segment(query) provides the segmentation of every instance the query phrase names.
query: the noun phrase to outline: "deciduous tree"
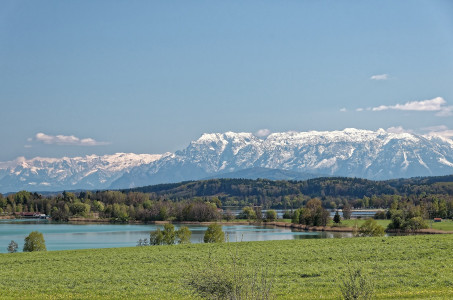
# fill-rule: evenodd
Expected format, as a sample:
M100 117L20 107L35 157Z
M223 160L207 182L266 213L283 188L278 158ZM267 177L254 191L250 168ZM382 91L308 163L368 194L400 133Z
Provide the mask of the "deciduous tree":
M17 252L18 246L18 244L13 240L12 239L7 248L7 250L9 253L13 253Z
M364 224L362 224L359 228L359 235L362 236L382 236L385 234L385 230L383 226L379 225L374 219L370 218L371 219L366 220Z
M24 246L23 250L24 252L43 251L47 251L44 238L42 233L37 231L32 231L24 240Z
M176 239L178 244L186 244L190 243L191 234L192 234L188 227L184 226L183 226L178 230L176 232Z
M207 243L217 243L224 242L225 238L224 233L222 230L222 226L218 224L213 224L209 225L207 230L205 233L204 238L204 242Z

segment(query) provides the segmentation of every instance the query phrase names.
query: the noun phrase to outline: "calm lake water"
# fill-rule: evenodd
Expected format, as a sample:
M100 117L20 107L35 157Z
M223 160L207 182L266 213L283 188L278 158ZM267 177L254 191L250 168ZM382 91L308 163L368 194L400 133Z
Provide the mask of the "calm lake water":
M22 250L25 237L32 231L38 231L43 233L48 250L61 250L118 247L127 247L136 246L138 240L141 239L149 238L149 233L162 225L114 224L82 224L54 223L44 220L35 221L25 220L0 220L0 253L6 253L8 245L12 239L19 244L19 250ZM272 226L228 225L228 226L223 225L223 231L228 235L229 241L255 241L278 240L306 239L321 238L337 238L352 237L352 233L322 232L314 232L298 231L288 228L284 228ZM192 232L192 243L201 243L207 226L192 225L186 225ZM175 224L176 230L181 225Z

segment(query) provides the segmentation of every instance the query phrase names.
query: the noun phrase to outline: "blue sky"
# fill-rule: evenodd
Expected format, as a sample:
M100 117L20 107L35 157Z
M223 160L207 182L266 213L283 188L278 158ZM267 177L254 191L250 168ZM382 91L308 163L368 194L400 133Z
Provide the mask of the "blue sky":
M266 128L269 132L320 130L340 130L346 128L406 130L420 133L437 132L445 136L453 137L453 1L120 1L4 1L0 2L0 138L1 144L0 161L11 160L19 156L31 157L40 156L55 157L122 152L159 153L181 149L205 132L221 132L230 131L255 132Z

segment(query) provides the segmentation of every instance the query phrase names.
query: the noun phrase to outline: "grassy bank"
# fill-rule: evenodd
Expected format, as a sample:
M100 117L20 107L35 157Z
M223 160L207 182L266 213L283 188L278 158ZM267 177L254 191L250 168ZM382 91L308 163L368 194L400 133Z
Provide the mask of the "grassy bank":
M268 275L274 279L274 291L278 299L334 299L340 296L339 284L348 267L345 261L351 261L353 265L362 266L375 283L376 299L390 299L401 298L420 299L428 297L436 299L448 299L453 291L453 235L419 235L394 237L257 242L249 242L209 245L203 244L67 251L4 254L0 254L0 298L7 299L50 298L54 299L83 298L113 298L186 299L191 297L182 282L194 265L204 264L210 254L219 258L221 264L227 264L231 253L237 253L251 265L267 267L271 271Z

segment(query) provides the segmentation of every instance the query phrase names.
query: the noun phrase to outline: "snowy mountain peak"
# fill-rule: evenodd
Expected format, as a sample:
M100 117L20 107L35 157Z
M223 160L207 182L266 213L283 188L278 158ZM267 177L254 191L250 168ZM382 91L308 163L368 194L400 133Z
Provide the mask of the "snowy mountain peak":
M451 174L453 170L453 144L451 140L423 136L405 132L395 133L380 129L376 131L347 128L340 131L283 132L270 134L264 139L258 138L250 133L236 133L232 132L204 134L197 140L191 143L186 149L176 152L174 156L135 168L113 183L112 187L128 187L167 182L172 182L205 178L215 175L217 177L224 173L254 168L281 169L296 172L327 174L334 176L350 176L374 179Z
M0 162L0 192L16 191L22 189L39 190L125 188L144 185L200 179L235 172L240 175L242 170L264 170L275 169L298 173L358 177L376 179L453 174L453 141L443 137L402 132L392 132L381 129L375 131L350 128L338 131L278 132L260 138L245 132L206 133L183 149L174 153L167 153L160 155L121 153L100 156L94 155L70 158L40 158L26 159L22 157L10 162Z

